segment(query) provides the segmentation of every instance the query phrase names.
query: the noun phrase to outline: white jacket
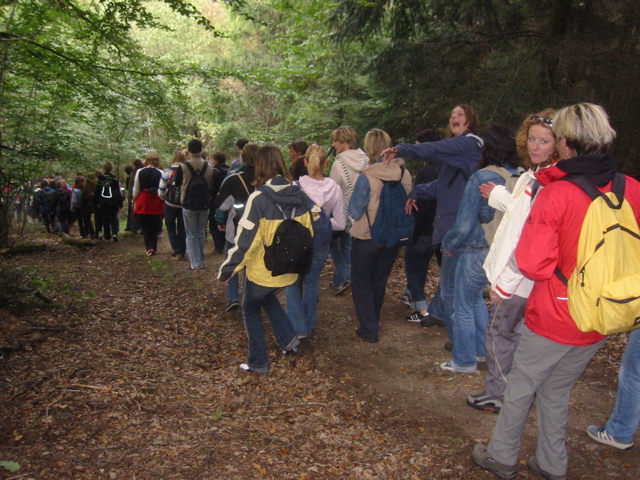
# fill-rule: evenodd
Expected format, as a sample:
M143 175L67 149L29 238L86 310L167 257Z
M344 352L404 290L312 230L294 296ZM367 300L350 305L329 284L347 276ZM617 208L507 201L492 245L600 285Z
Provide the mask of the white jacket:
M513 253L518 242L524 225L532 206L532 187L535 181L534 170L528 170L521 175L511 193L503 186L498 185L492 191L488 200L490 206L504 212L503 218L497 229L493 242L483 265L488 279L493 290L502 298L509 298L514 294L527 299L533 286L533 282L522 275L517 266Z

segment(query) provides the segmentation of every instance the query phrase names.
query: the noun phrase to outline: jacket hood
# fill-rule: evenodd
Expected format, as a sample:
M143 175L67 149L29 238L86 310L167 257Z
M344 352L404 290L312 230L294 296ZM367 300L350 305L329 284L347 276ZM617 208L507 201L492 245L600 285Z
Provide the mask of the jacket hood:
M298 185L291 184L290 182L281 176L276 176L257 188L260 192L268 196L273 202L289 209L297 207L304 206L306 211L313 206L313 202L307 197Z
M401 171L401 159L396 158L388 165L380 162L370 165L363 173L370 177L376 178L382 181L400 181L403 174Z
M357 172L360 172L368 166L369 159L365 152L360 149L356 149L354 150L347 150L337 155L337 159L338 158L345 162L346 166L352 169Z
M327 201L337 195L342 195L341 191L336 183L329 178L324 178L323 180L319 180L306 176L302 176L299 180L300 186L307 196L320 206L324 206Z
M616 164L612 157L608 154L594 154L592 155L586 155L560 161L552 166L538 171L535 175L542 185L547 185L560 179L569 174L576 173L584 176L599 187L603 187L613 180L616 172Z

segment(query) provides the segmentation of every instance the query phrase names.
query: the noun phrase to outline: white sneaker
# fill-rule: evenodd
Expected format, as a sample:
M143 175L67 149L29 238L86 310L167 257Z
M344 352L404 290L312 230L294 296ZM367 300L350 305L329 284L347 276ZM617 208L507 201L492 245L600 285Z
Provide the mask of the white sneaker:
M599 427L592 425L587 428L587 433L592 439L601 443L609 445L622 450L626 450L633 447L633 443L623 443L619 442L612 436L606 431L604 427Z
M475 365L463 367L459 366L452 360L448 361L449 362L440 363L440 368L446 371L456 373L477 373L477 366Z

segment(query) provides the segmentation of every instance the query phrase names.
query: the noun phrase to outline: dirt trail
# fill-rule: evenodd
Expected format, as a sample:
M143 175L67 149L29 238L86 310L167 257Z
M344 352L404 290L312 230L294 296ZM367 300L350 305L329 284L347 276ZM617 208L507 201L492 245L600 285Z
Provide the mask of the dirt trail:
M166 253L150 258L144 256L141 236L126 236L118 243L107 243L85 250L58 245L45 252L2 260L8 267L34 267L56 273L56 306L4 317L0 323L6 344L22 343L35 320L49 329L47 335L2 359L0 386L0 460L17 461L22 467L15 475L37 479L211 479L271 478L276 479L427 479L436 478L491 479L495 476L476 467L469 458L473 443L487 440L498 416L466 407L466 394L483 389L484 369L472 376L443 373L436 364L450 358L443 348L446 333L440 328L425 329L403 320L409 309L400 302L403 283L402 262L398 261L389 283L379 344L365 343L354 338L355 314L350 295L334 297L330 285L331 265L322 273L319 329L305 341L299 357L281 357L271 339L272 373L264 377L240 372L237 365L246 359L246 341L239 312L225 313L224 291L214 277L222 257L213 255L208 243L206 270L191 272L187 262L172 261ZM604 422L613 407L621 341L617 336L595 359L574 391L569 429L570 478L640 478L640 449L622 452L592 443L585 434L586 425ZM521 459L532 453L535 445L535 415L533 411L524 437ZM535 478L521 465L521 478ZM166 238L160 243L161 252L169 251ZM437 277L430 278L431 290Z

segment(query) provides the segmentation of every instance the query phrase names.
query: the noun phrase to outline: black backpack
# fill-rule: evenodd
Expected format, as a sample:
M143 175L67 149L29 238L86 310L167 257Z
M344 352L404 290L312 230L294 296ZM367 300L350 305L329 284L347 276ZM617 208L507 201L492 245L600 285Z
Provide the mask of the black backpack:
M313 252L313 239L310 230L301 223L295 220L295 207L292 212L291 218L287 218L281 207L277 205L285 218L276 229L272 244L265 247L264 259L266 267L274 277L285 274L305 274L310 268Z
M180 197L181 193L181 187L176 185L175 183L177 172L180 167L171 167L171 174L167 182L167 192L165 197L165 201L173 205L181 205Z
M211 202L211 197L212 195L211 188L205 177L205 173L207 169L207 162L205 162L203 167L200 171L196 172L190 163L184 163L191 172L191 178L186 188L184 199L183 208L190 210L204 210L208 209Z

